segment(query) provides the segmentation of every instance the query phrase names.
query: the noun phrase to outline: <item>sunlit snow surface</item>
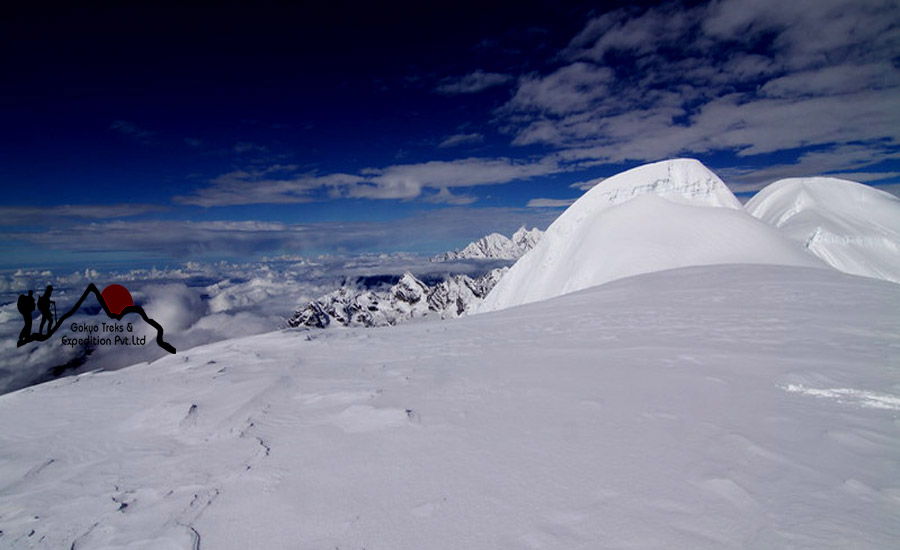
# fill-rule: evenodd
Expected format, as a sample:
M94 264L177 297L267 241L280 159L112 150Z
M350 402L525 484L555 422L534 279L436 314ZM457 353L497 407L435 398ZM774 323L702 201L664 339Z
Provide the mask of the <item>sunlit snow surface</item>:
M534 248L519 259L491 291L479 307L479 311L493 311L545 299L634 275L689 266L728 264L768 264L826 268L823 262L774 228L748 214L721 180L700 162L692 159L676 159L641 166L608 178L588 191L554 221Z
M754 216L776 227L785 235L802 244L810 251L830 265L844 272L892 281L900 284L900 199L883 191L855 182L827 177L786 178L770 184L748 201L746 208Z
M892 548L900 533L900 285L819 269L748 265L690 268L633 277L539 303L458 320L375 329L279 332L216 343L122 370L67 378L0 397L0 548L265 549L655 548L678 549L762 548Z

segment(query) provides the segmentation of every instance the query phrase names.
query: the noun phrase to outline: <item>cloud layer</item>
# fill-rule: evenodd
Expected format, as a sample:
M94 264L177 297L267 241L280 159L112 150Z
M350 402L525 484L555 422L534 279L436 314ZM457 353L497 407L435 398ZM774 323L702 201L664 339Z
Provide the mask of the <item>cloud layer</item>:
M365 169L355 173L298 173L296 167L276 165L263 169L233 171L218 176L196 192L175 198L178 202L209 207L241 204L306 202L334 198L396 199L463 204L476 201L475 195L454 193L453 188L500 184L605 164L624 164L724 152L748 159L747 170L733 166L722 175L733 175L740 189L751 190L778 177L863 169L900 156L900 8L894 0L799 0L794 2L721 0L692 5L674 1L647 8L620 8L590 19L563 49L548 59L547 69L520 75L479 70L441 80L435 91L445 95L465 95L504 85L511 85L509 100L494 109L492 123L514 147L543 147L542 157L516 161L512 156L438 160ZM486 142L483 133L456 133L438 141L438 150ZM759 172L752 157L792 151L797 159ZM250 144L240 143L240 151L250 151Z
M431 202L458 203L458 198L451 195L450 189L500 184L561 171L559 163L551 157L529 162L507 158L465 158L450 161L430 161L421 163L393 165L383 168L366 168L355 174L338 173L325 175L297 174L297 167L290 165L276 165L263 169L237 170L218 176L194 193L175 197L177 203L207 207L252 204L297 203L342 198L389 199L413 199L423 195Z
M477 70L461 77L444 79L436 90L439 93L447 95L468 94L480 92L489 88L505 84L513 79L511 75Z
M47 223L58 223L63 220L96 219L111 219L136 216L148 213L154 213L166 210L164 206L145 204L115 204L113 205L65 205L49 207L0 206L0 226L40 225Z
M512 99L496 111L504 130L516 145L544 144L562 150L563 158L615 163L721 151L736 151L741 157L820 145L841 152L844 146L863 143L876 148L875 162L887 152L896 153L900 130L900 72L897 54L900 50L900 10L894 1L801 0L796 2L723 0L687 7L674 2L643 10L621 9L593 18L560 55L562 65L547 73L523 76Z
M257 257L263 253L320 253L324 251L359 252L396 250L399 238L408 251L439 252L494 231L512 232L523 225L545 228L556 214L524 208L474 208L444 207L389 221L351 222L329 222L302 224L256 221L114 221L102 223L76 224L43 232L14 233L9 236L47 248L87 253L138 251L164 258L222 258ZM454 195L439 197L434 202L467 203L466 197Z

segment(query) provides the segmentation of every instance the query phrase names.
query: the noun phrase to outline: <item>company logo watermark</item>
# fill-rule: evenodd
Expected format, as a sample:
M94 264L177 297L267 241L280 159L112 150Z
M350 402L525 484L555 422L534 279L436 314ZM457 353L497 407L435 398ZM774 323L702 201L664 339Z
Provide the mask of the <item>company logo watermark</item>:
M124 286L116 284L108 285L101 293L92 282L85 290L75 305L61 316L57 315L56 302L51 299L53 288L50 284L35 302L32 289L18 297L18 310L23 316L24 326L19 336L17 346L22 346L32 342L43 342L49 340L59 328L64 326L68 318L75 314L89 296L93 295L105 313L113 322L102 321L98 323L72 322L67 326L73 335L64 335L60 343L65 346L137 346L146 345L147 336L134 334L134 325L130 322L120 322L126 315L137 314L148 324L156 329L156 342L158 346L170 353L175 354L177 350L163 339L164 331L161 325L147 315L141 306L134 305L133 299L130 293ZM36 308L42 317L37 332L33 332L33 315ZM45 323L47 327L44 333Z
M126 345L138 346L146 344L146 335L140 336L133 334L134 328L132 323L123 324L102 322L98 324L77 323L73 322L69 327L70 332L77 334L88 333L83 336L74 336L62 335L61 345L75 347L84 345L93 346Z

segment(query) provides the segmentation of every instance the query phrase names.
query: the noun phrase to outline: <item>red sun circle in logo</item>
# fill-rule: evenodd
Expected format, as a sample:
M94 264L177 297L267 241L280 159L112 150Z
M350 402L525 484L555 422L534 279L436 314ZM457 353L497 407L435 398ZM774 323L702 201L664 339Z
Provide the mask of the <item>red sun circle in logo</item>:
M133 299L130 293L124 286L117 284L112 284L103 289L101 294L110 312L115 315L119 315L126 307L134 305Z

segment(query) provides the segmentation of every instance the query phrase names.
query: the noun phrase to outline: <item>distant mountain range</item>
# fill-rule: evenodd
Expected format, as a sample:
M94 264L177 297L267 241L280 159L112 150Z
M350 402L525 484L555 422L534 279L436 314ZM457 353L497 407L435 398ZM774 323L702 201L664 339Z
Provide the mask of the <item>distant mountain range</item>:
M466 259L493 259L516 260L535 247L543 235L542 231L536 228L529 230L522 227L510 237L497 233L492 233L470 243L460 251L445 252L433 258L432 262L441 262Z
M454 275L430 285L422 281L409 272L404 273L397 282L385 290L370 290L351 283L318 298L296 312L288 321L288 326L322 328L333 325L370 327L393 325L412 319L431 315L443 318L454 318L470 313L487 295L509 268L494 268L483 276L473 278L467 275Z
M382 288L372 284L372 278L363 278L344 283L341 288L317 298L296 312L288 321L288 326L324 328L332 325L369 327L393 325L412 319L431 315L446 318L458 317L472 312L510 268L500 266L480 276L450 275L429 284L408 272L396 277L382 277L377 280ZM494 232L468 244L461 250L446 252L431 259L435 263L463 260L516 260L534 247L541 239L543 232L536 228L529 230L522 227L509 237Z

